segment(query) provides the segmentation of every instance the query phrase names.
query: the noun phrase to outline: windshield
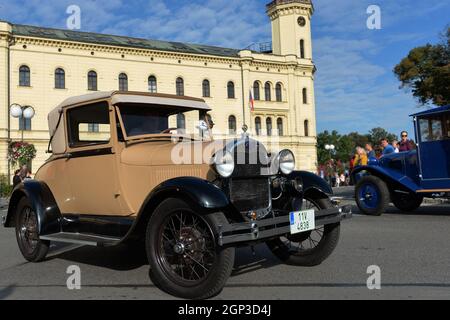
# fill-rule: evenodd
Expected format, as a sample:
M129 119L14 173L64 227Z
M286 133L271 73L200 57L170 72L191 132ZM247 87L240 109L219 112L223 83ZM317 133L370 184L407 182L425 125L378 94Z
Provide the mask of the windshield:
M118 106L126 135L129 138L137 138L142 136L166 134L181 135L185 135L195 139L202 139L209 138L208 132L200 130L201 124L205 117L204 112L197 110L187 110L183 108L171 106L157 105L127 104Z

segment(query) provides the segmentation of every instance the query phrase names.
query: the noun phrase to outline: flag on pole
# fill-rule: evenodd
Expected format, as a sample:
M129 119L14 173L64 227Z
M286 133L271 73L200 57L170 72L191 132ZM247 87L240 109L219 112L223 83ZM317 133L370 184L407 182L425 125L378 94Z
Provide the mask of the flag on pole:
M254 110L254 100L252 92L252 90L250 90L249 93L249 106L251 111L253 112Z

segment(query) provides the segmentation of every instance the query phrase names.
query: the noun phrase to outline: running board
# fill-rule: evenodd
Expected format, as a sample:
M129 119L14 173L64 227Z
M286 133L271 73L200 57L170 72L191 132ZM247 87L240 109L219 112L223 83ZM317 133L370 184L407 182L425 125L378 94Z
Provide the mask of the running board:
M73 233L61 232L62 233L57 233L38 237L42 240L75 244L103 247L117 245L122 239L117 238L89 235L77 233Z

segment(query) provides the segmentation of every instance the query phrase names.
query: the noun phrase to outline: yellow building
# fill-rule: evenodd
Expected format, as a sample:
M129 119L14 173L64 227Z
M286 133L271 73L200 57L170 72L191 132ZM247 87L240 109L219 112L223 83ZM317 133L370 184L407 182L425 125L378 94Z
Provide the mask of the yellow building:
M114 90L147 91L201 97L213 108L211 114L216 125L214 129L215 136L230 134L240 134L243 124L247 125L252 135L270 146L271 141L277 140L282 148L288 148L294 151L299 169L314 171L317 163L314 85L314 65L312 60L311 19L313 8L310 0L276 0L267 5L267 12L272 24L272 48L266 46L262 52L248 49L238 50L208 46L150 40L21 25L0 21L0 174L11 172L6 158L8 141L20 141L19 119L12 118L9 113L9 105L16 104L33 106L36 113L30 122L25 123L24 140L34 144L37 149L37 156L32 165L34 172L49 157L46 153L49 136L47 124L47 113L67 97L84 94L94 90L105 91ZM254 111L249 108L250 92L254 98Z

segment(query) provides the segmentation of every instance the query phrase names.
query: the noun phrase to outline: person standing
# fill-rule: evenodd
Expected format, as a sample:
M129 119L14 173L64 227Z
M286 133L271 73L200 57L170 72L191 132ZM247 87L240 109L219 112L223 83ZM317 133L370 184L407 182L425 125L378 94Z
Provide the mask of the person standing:
M19 184L22 182L22 178L21 180L20 174L21 170L19 169L18 169L14 172L13 183L13 189Z
M340 181L341 183L340 178L340 177L338 173L339 172L335 172L335 182L336 180L335 185L338 189L340 186Z
M399 143L399 152L405 152L410 151L414 149L414 145L412 141L408 139L408 132L404 131L401 134L401 139Z
M383 156L385 156L389 154L395 153L395 151L394 147L390 144L389 143L387 138L383 138L380 143L382 148L383 148L382 155Z

